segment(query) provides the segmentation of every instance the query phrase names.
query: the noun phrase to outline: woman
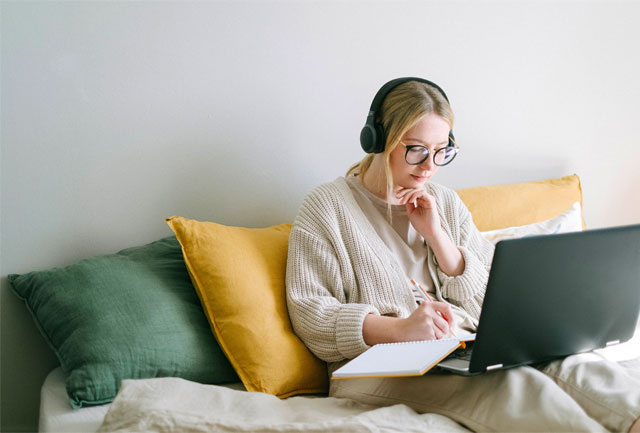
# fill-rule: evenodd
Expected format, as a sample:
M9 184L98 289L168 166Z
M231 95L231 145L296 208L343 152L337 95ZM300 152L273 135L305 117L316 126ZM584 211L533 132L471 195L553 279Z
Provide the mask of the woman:
M452 162L458 150L451 131L454 117L444 92L435 84L415 77L390 81L376 94L360 142L369 154L343 177L313 190L302 204L291 231L287 271L287 303L294 330L315 355L328 362L330 373L374 344L403 341L438 339L452 333L459 335L476 331L494 247L479 234L466 207L454 191L430 181L439 168ZM527 366L467 378L434 371L420 377L354 379L331 381L330 394L381 406L403 403L422 413L431 412L449 416L472 430L523 431L640 431L640 387L620 366L592 355L577 355L535 367ZM427 290L422 291L409 282L412 278Z

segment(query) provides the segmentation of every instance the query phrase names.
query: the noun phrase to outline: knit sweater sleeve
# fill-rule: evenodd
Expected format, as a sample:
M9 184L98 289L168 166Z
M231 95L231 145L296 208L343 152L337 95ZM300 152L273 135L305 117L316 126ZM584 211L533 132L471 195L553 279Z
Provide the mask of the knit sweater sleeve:
M367 314L372 313L379 314L378 310L372 305L349 302L349 291L354 282L344 281L350 279L348 258L343 257L339 244L320 227L315 220L314 212L303 205L290 234L286 276L286 290L288 311L294 331L314 354L324 361L333 362L355 357L370 347L365 343L362 333L363 322Z
M448 203L446 212L452 239L463 256L465 263L465 268L462 274L454 277L447 275L437 265L437 272L441 285L442 295L450 302L461 307L475 318L479 318L493 256L494 246L484 238L476 227L469 211L457 194L449 189L446 194Z

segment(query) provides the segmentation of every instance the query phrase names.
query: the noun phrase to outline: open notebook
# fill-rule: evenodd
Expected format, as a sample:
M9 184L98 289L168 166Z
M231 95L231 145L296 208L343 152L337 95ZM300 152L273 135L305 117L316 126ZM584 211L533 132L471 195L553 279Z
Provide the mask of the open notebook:
M375 345L337 370L333 372L332 379L349 378L378 377L421 376L457 349L465 346L466 342L474 340L476 333L459 338L449 338L437 340L413 341L408 342L379 344Z

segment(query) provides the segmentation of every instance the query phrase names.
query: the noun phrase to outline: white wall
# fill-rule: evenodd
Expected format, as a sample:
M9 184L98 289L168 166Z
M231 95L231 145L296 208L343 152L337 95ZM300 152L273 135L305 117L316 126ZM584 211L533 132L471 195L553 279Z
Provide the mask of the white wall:
M108 2L1 2L2 182L2 428L12 430L35 428L39 385L56 362L25 309L7 289L6 275L68 264L81 258L144 243L171 234L162 219L172 214L236 225L263 226L292 220L303 197L312 187L344 173L350 164L363 156L357 138L375 91L388 79L408 75L423 76L443 86L458 118L453 132L463 150L454 165L440 171L435 180L455 188L486 184L519 182L578 173L583 181L585 218L590 228L640 222L640 123L638 117L640 62L638 51L640 8L639 1L468 1L332 2L324 1Z

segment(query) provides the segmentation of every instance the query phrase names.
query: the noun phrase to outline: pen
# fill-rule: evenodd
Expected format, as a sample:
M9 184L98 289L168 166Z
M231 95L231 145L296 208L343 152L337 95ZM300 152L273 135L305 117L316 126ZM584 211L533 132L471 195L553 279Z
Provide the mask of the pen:
M433 300L426 290L413 279L410 279L411 282L415 288L421 290L424 294L428 302L433 302ZM450 333L455 337L457 337L452 327L450 325ZM440 312L436 312L442 317L444 318ZM446 318L444 319L448 322Z

